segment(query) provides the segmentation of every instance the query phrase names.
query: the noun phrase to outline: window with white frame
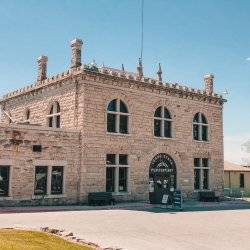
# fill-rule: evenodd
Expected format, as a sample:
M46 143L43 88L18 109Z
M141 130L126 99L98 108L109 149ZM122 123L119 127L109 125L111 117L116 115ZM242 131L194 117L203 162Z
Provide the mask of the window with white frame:
M115 100L110 101L107 108L107 132L114 133L128 134L128 127L129 115L128 110L124 102L118 99L113 99Z
M209 163L208 158L194 158L194 189L197 190L208 190L209 188Z
M107 154L106 157L106 191L109 192L113 192L117 193L122 192L127 192L128 190L128 168L129 170L128 161L128 155L124 154Z
M58 195L63 194L64 186L64 167L62 166L36 166L35 169L35 180L34 191L34 195Z
M154 136L158 137L162 137L171 138L172 136L172 120L171 115L167 108L163 106L161 106L157 108L154 114Z
M0 166L0 197L5 197L9 196L9 191L10 175L10 166Z
M48 122L48 126L51 127L56 128L60 128L61 118L60 120L61 114L60 106L58 102L54 102L51 106L49 111L49 115L47 115Z
M200 113L196 113L193 119L193 139L199 141L208 141L208 125L207 120L204 114Z

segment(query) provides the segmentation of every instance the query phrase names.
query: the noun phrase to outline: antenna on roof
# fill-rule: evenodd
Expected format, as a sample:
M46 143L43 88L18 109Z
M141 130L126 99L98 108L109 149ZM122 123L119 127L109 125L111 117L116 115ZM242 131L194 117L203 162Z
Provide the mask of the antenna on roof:
M140 58L142 62L143 58L143 39L144 33L143 35L144 25L144 0L141 0L141 45Z

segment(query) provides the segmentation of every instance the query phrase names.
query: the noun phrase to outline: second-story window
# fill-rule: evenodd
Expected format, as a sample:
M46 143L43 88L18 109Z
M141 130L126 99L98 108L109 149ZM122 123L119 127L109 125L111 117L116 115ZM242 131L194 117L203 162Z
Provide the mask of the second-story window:
M128 110L124 102L118 99L113 99L115 100L110 101L107 108L107 132L114 133L128 134L128 123L129 117Z
M162 137L171 138L172 136L172 120L171 115L167 108L163 106L161 106L157 108L154 114L154 136L158 137Z
M58 102L54 102L51 106L49 114L47 117L48 121L48 126L51 127L56 128L60 128L60 114L61 116L60 110L60 106Z
M208 125L206 117L201 113L196 113L193 119L193 139L199 141L208 141Z
M30 122L30 109L26 109L24 115L24 121L26 122Z

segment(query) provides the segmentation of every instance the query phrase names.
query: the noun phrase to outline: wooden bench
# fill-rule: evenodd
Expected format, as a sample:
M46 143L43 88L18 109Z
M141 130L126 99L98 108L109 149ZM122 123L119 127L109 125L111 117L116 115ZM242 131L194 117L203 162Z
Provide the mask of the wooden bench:
M199 194L199 201L206 201L204 202L211 201L219 201L219 197L215 195L215 192L213 191L200 191Z
M116 202L114 198L112 197L112 193L108 192L93 192L88 194L88 204L91 205L107 205L116 204Z

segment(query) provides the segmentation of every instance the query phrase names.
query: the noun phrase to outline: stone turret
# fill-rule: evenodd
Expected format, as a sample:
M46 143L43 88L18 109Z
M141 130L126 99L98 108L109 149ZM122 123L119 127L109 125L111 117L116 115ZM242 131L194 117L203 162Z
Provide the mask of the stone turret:
M141 58L139 58L139 62L137 68L137 75L140 80L143 76L143 71L142 62Z
M214 91L213 88L214 75L212 74L208 74L204 76L205 90L206 94L211 95L213 92Z
M82 65L81 60L81 51L82 45L83 43L81 39L77 39L77 38L71 41L71 50L72 48L71 57L71 68L75 68L80 66Z
M37 81L42 81L46 79L47 79L47 65L48 57L46 56L42 56L44 55L41 56L37 58L38 66L38 70Z
M162 72L161 65L159 62L157 74L158 78L158 81L161 82L162 82Z

